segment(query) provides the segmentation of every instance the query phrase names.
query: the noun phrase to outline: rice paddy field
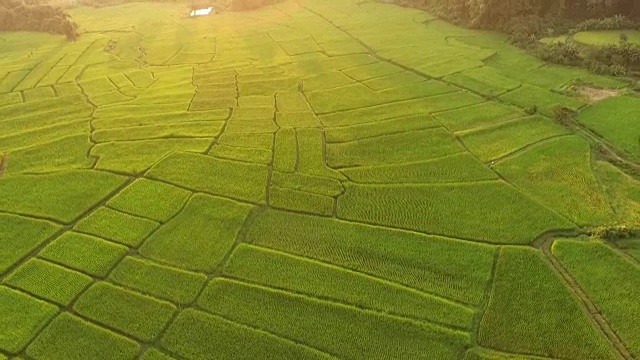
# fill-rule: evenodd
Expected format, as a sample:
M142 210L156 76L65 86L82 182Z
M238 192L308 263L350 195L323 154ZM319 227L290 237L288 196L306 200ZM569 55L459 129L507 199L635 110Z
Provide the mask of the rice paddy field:
M364 359L559 360L640 359L640 239L629 238L615 244L585 235L596 227L640 222L640 180L601 155L603 146L631 166L640 159L640 100L625 81L544 63L507 44L501 35L458 28L423 12L374 1L290 0L255 11L188 18L187 3L135 3L103 8L75 8L70 11L82 34L76 42L42 33L0 33L0 152L6 152L0 184L0 360ZM595 102L569 91L573 83L616 90L623 95ZM552 118L558 105L577 111L575 126L564 126Z

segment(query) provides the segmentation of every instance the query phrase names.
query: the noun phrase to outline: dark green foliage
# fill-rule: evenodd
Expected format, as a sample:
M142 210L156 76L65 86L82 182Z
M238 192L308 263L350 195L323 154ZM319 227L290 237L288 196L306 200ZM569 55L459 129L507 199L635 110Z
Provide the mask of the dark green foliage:
M34 6L21 0L8 0L0 3L0 31L36 31L63 34L70 40L74 40L79 36L77 30L78 25L70 19L70 15L58 7L36 3Z
M89 323L75 316L65 312L52 321L49 325L31 344L27 350L27 354L32 358L39 360L130 360L134 358L139 350L139 345L131 340Z
M575 33L583 31L606 30L611 30L626 29L634 27L634 23L622 15L616 15L612 17L600 18L593 18L585 20L579 23L571 29L570 33Z
M15 354L19 353L29 342L34 336L57 312L58 308L55 306L33 298L20 292L12 290L4 286L0 286L0 350L10 353Z

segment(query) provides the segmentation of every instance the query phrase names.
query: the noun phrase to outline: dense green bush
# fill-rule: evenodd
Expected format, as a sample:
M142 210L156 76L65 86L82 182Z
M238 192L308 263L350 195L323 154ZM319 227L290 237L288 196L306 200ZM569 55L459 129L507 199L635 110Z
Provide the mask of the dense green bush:
M537 47L537 55L543 60L563 65L576 66L582 64L584 60L582 52L579 46L573 43L567 42L553 42L555 43L543 44Z
M570 33L575 33L583 31L610 30L628 29L634 27L634 23L622 15L616 15L612 17L600 18L593 18L585 20L581 22L571 29Z
M31 31L46 32L66 35L68 39L74 40L78 37L77 28L77 24L72 21L69 14L65 13L61 8L41 4L40 1L34 0L23 1L21 0L2 0L0 3L0 31Z

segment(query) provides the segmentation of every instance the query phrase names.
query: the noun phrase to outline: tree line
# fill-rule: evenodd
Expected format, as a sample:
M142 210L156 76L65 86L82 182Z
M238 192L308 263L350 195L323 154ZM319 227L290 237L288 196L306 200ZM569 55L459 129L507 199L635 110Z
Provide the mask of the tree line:
M526 18L554 19L571 20L577 22L590 18L600 18L621 15L627 18L640 18L640 1L636 0L396 0L401 5L427 9L446 19L455 23L462 24L475 28L501 30L513 27L513 22Z
M69 40L74 40L78 37L77 24L73 22L69 14L63 11L61 8L45 4L39 0L0 0L0 31L30 31L45 32L65 35Z

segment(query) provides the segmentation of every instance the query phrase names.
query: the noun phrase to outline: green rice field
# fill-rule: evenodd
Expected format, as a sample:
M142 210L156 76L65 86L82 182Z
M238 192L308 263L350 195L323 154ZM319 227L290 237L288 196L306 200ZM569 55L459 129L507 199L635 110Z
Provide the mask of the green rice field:
M502 35L459 28L422 11L371 0L288 0L257 10L189 18L189 3L134 3L102 8L77 7L69 10L82 35L75 42L44 33L0 33L0 155L6 154L0 166L0 360L426 359L495 360L640 360L640 239L631 237L615 242L590 236L595 228L640 223L640 149L640 100L627 80L599 76L580 69L547 64L508 44ZM619 95L595 102L571 90L573 85L616 90ZM559 105L577 112L571 127L553 118Z

